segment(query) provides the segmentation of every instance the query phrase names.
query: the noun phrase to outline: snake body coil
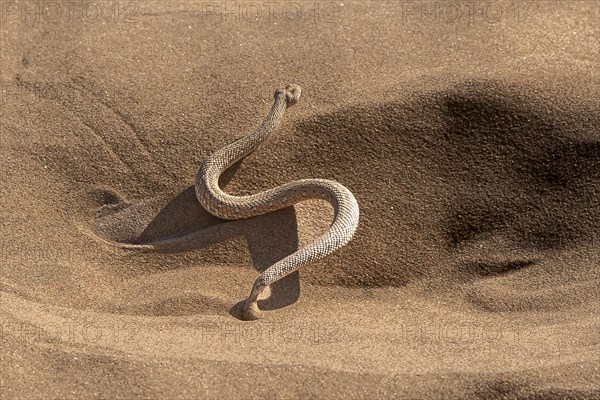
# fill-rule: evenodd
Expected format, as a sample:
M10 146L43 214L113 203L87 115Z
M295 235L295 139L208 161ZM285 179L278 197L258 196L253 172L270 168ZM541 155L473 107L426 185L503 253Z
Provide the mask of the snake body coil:
M244 305L242 317L247 320L257 319L261 315L257 303L258 295L268 286L296 270L301 266L327 256L350 241L356 229L359 219L359 206L354 196L346 187L335 181L320 179L308 179L295 181L255 194L244 196L233 196L223 192L219 186L219 176L229 167L252 152L272 135L279 125L287 108L298 102L302 89L297 85L290 85L283 89L278 89L271 109L261 125L255 132L243 137L213 153L200 167L195 182L195 192L200 203L208 212L220 218L231 220L261 215L290 206L300 201L308 199L323 199L330 202L334 209L334 219L329 229L314 242L279 261L265 270L255 282L251 292Z

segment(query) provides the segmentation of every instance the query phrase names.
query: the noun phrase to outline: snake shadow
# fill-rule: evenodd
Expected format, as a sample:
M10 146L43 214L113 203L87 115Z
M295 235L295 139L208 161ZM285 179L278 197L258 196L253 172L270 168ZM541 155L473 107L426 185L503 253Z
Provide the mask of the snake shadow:
M190 186L184 189L170 199L159 197L138 203L129 203L117 193L108 189L97 190L93 195L99 207L96 211L93 224L93 230L95 234L107 240L121 244L148 244L185 236L185 240L160 246L151 252L167 255L198 251L212 261L230 263L238 259L240 249L232 249L227 246L214 246L228 241L234 238L245 238L255 270L261 272L299 248L296 213L292 206L272 213L243 220L231 221L223 220L212 215L202 208L197 200L194 187ZM286 307L296 302L300 296L299 273L297 271L272 284L270 297L259 302L262 310L273 310ZM221 187L225 187L232 178L241 163L236 163L222 175L220 182ZM164 272L164 266L149 272L148 265L129 270L132 275ZM152 309L161 309L160 314L165 315L164 307L155 307L150 303L145 304L143 314L153 313ZM239 303L230 308L229 314L237 318L241 317ZM189 308L186 314L192 314L202 311L202 306ZM181 310L172 309L173 315L181 315ZM178 304L177 298L171 298L170 304ZM248 283L248 294L254 282ZM133 307L130 311L135 312Z

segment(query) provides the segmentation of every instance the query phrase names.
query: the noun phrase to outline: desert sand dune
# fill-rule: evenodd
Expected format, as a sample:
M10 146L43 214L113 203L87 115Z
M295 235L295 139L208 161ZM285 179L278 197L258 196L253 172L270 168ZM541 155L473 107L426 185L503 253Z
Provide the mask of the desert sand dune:
M543 2L523 20L479 14L463 24L420 19L418 10L390 2L351 2L328 10L335 20L261 21L257 23L209 19L199 2L170 4L140 3L136 23L24 23L8 14L2 28L1 234L2 398L594 398L600 396L598 331L600 244L600 134L597 9L592 2ZM361 223L348 246L274 284L269 297L259 303L268 316L257 322L239 321L239 306L260 271L315 239L328 227L333 213L328 203L315 200L248 220L224 221L208 214L197 202L192 186L198 165L215 150L256 128L269 108L274 89L291 82L303 85L303 99L288 112L276 137L225 174L221 183L229 193L246 195L304 177L334 179L351 189L361 206Z

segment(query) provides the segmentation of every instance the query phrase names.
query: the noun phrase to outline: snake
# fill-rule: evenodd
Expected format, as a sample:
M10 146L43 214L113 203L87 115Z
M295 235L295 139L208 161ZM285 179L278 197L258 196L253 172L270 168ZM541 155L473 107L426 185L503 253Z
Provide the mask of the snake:
M211 154L199 167L194 184L196 197L203 208L212 215L225 220L237 220L261 215L292 206L299 202L310 199L319 199L328 201L333 206L334 216L329 228L313 242L273 264L263 271L256 280L247 299L242 302L241 320L255 320L261 318L263 314L258 305L258 296L269 286L305 265L321 259L347 244L352 239L359 222L359 206L357 200L349 189L335 181L323 179L305 179L294 181L252 195L236 196L225 193L219 186L219 178L227 169L253 152L273 135L280 125L287 108L297 104L301 95L300 85L293 84L276 90L272 106L262 123L255 131L234 141ZM195 237L201 232L197 231L186 235L142 244L124 243L115 243L118 247L131 250L157 250L164 246L178 245Z
M299 202L310 199L319 199L328 201L333 206L334 216L329 228L313 242L271 265L257 278L247 299L242 304L242 320L255 320L261 317L262 313L258 305L258 297L264 289L303 266L323 258L345 245L352 239L359 222L359 204L350 190L337 181L322 179L305 179L293 181L255 194L240 196L236 196L225 193L219 186L219 178L224 171L254 151L272 136L280 125L287 108L291 107L299 101L302 90L299 85L293 84L276 90L272 106L262 123L254 132L240 138L216 151L201 164L195 180L195 193L202 207L216 217L227 220L237 220L261 215L292 206Z

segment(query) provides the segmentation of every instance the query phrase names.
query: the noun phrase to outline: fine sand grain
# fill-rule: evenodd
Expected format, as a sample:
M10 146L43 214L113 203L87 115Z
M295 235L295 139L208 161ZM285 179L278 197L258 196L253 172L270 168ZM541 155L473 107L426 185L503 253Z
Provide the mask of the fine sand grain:
M600 152L599 1L527 2L433 2L367 1L274 3L248 2L95 2L95 10L45 8L42 2L1 2L0 263L1 399L56 398L473 398L600 398L599 282L600 276ZM222 178L229 193L252 193L300 178L333 178L351 189L361 206L361 223L351 244L273 285L270 297L260 303L267 317L255 322L240 321L236 310L261 270L316 238L331 223L332 209L325 201L309 201L262 217L228 222L212 217L198 205L192 186L198 165L214 150L255 129L269 109L274 90L292 82L304 87L301 102L289 110L277 136ZM126 248L181 236L187 241L151 252Z

